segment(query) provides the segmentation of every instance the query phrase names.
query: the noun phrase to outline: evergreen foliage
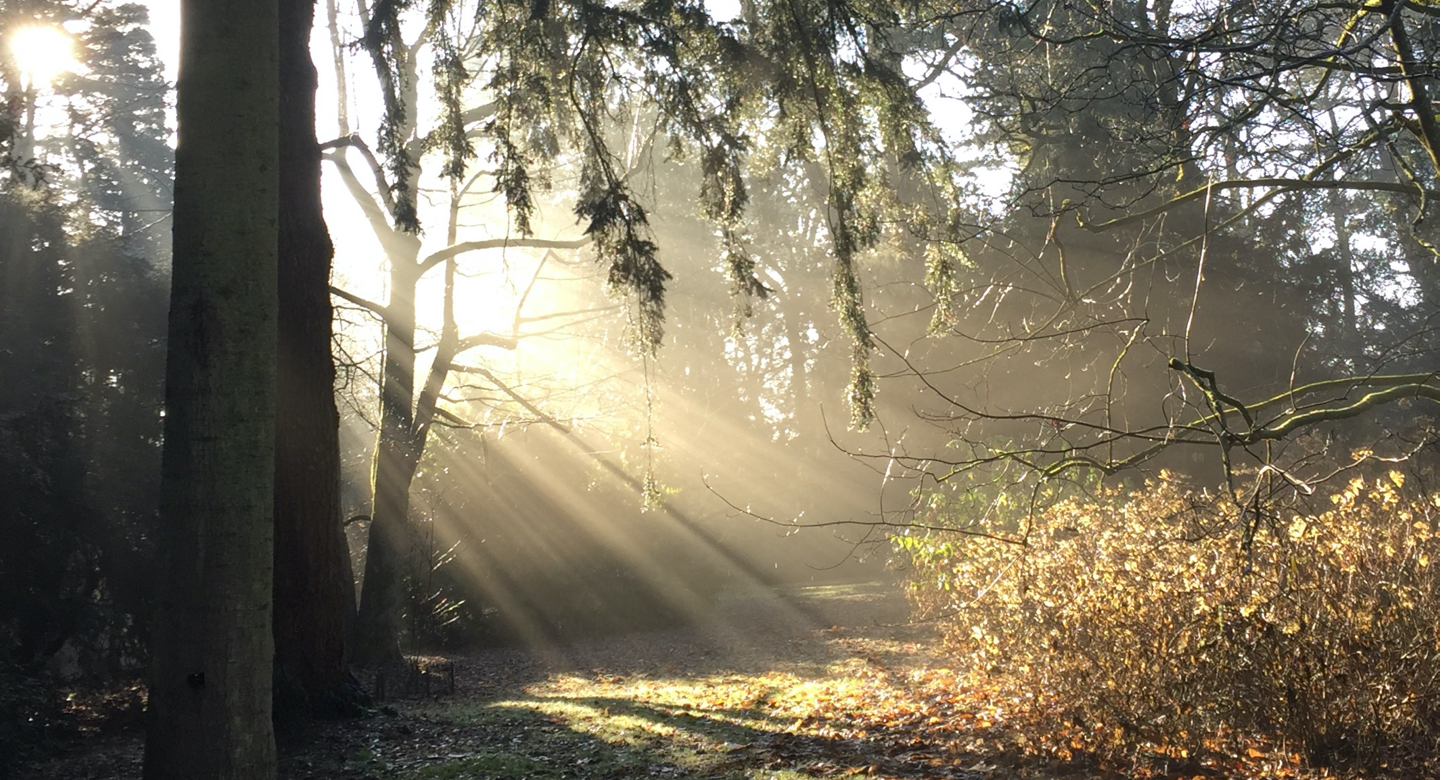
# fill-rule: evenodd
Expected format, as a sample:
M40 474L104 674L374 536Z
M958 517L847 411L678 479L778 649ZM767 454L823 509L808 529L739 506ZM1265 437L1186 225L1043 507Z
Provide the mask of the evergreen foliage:
M873 349L858 272L863 255L900 214L888 190L897 178L922 174L949 188L946 152L901 67L910 40L933 23L923 10L835 2L807 7L753 6L739 19L717 22L700 3L653 1L612 5L590 2L478 4L432 3L425 11L422 31L405 38L407 3L380 3L373 10L362 41L377 67L385 108L377 146L385 157L396 227L418 231L410 189L421 153L440 150L442 175L459 180L479 138L488 139L496 192L504 195L519 233L529 236L537 200L533 190L548 184L544 170L559 154L574 153L580 160L580 186L574 207L615 290L634 301L634 335L639 348L652 352L662 343L666 284L673 278L661 265L645 201L629 177L635 150L617 151L609 123L613 117L639 112L654 116L652 133L660 135L673 157L698 155L700 212L715 224L722 245L722 261L741 315L753 312L751 301L767 297L747 226L748 170L776 165L818 165L828 188L828 232L835 261L833 306L854 343L852 402L857 425L873 419L874 375L868 364ZM419 132L412 115L417 50L428 44L440 119L432 132Z
M153 586L155 515L157 504L171 157L164 124L165 91L142 6L91 5L90 25L76 35L77 58L89 68L84 78L62 74L50 85L26 88L7 46L0 58L0 91L8 98L0 109L0 378L0 578L0 748L11 762L22 760L69 728L53 678L100 680L135 674L144 664ZM38 12L41 19L59 23L66 10L59 3L0 5L0 26L9 31L22 12ZM28 117L37 110L60 124L41 137Z
M125 5L94 8L90 27L78 35L78 56L90 69L85 79L61 75L48 95L35 88L6 106L5 168L0 176L0 374L9 378L0 394L0 455L6 464L0 501L7 508L0 524L0 651L8 661L33 669L50 661L68 645L70 661L50 664L67 674L103 675L135 670L145 654L140 642L150 599L149 569L157 493L159 421L164 332L164 270L171 154L165 143L164 90L143 7ZM41 99L68 120L59 131L35 139L22 115ZM0 70L8 95L22 96L14 64L6 57Z

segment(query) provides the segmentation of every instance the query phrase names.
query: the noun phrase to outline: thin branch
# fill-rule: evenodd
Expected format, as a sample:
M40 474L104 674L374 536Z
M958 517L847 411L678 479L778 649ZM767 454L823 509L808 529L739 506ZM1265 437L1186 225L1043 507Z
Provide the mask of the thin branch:
M579 249L588 245L592 239L586 238L571 240L556 240L525 238L503 238L462 242L434 252L421 261L419 267L422 274L446 260L467 252L505 248Z
M490 371L479 366L452 364L451 369L456 372L476 374L485 378L524 409L552 427L563 432L570 433L570 427L541 410L528 400L500 380Z
M1383 191L1437 198L1437 190L1399 182L1324 180L1281 178L1265 178L1261 179L1216 182L1181 195L1154 208L1099 223L1086 222L1078 213L1077 219L1082 227L1092 232L1101 232L1156 216L1187 202L1205 197L1211 192L1218 189L1243 189L1269 187L1280 188L1272 195L1288 191L1321 189L1332 190Z
M964 46L966 40L964 36L957 35L955 41L943 54L941 58L928 74L912 86L913 92L918 92L933 83L942 75L948 71L951 62Z
M912 522L896 522L882 519L864 520L846 520L799 523L792 521L783 521L757 514L735 504L721 494L703 477L702 482L708 490L733 511L761 522L790 529L804 529L846 526L878 527L921 530L933 532L958 534L986 538L1024 547L1026 542L1022 539L951 526L930 525Z
M387 320L389 316L388 306L363 298L333 285L328 288L331 294L366 309L383 320Z
M516 336L504 336L489 332L482 332L458 339L454 353L458 355L476 347L489 346L505 349L515 349L518 341Z
M600 315L620 311L625 307L618 304L603 307L554 312L538 315L517 318L516 323L523 324L536 323L553 319L569 317L587 317L579 322L590 321ZM567 323L571 325L580 323Z
M353 148L359 151L374 176L377 192L389 214L395 214L395 204L391 195L391 189L385 178L383 168L362 137L356 133L324 143L319 146L322 151L333 149L341 150L342 155L345 148ZM339 161L339 156L331 158Z

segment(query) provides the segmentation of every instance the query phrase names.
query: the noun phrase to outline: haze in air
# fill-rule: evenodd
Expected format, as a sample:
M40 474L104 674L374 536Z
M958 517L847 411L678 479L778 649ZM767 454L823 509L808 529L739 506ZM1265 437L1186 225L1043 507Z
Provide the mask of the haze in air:
M0 455L0 744L19 777L972 777L1410 777L1437 771L1437 49L1435 4L1114 4L523 2L201 4L135 3L0 2L0 374Z

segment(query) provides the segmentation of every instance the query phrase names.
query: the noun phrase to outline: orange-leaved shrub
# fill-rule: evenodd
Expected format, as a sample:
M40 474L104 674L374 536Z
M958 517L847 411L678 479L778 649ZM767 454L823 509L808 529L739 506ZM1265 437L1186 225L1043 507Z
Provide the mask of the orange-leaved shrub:
M1026 545L975 537L914 537L897 540L913 561L911 595L921 610L944 617L945 637L971 668L1004 675L1034 689L1051 719L1101 754L1149 742L1192 754L1236 744L1237 736L1283 741L1314 764L1435 776L1438 732L1438 647L1437 496L1408 494L1404 475L1394 472L1352 481L1329 497L1312 496L1307 509L1260 509L1182 487L1163 476L1134 491L1100 489L1098 495L1063 500L1033 515Z

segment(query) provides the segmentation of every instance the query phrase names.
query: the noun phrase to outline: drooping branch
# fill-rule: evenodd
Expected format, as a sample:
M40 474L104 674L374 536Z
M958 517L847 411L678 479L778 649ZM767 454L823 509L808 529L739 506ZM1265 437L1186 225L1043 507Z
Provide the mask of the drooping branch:
M518 405L544 423L564 433L569 433L571 428L537 407L531 402L508 385L502 382L489 370L479 366L472 365L452 364L450 369L459 373L472 374L483 377Z
M505 349L515 349L518 343L518 335L505 336L489 332L482 332L465 337L458 338L456 343L455 354L461 354L476 347L487 346Z

